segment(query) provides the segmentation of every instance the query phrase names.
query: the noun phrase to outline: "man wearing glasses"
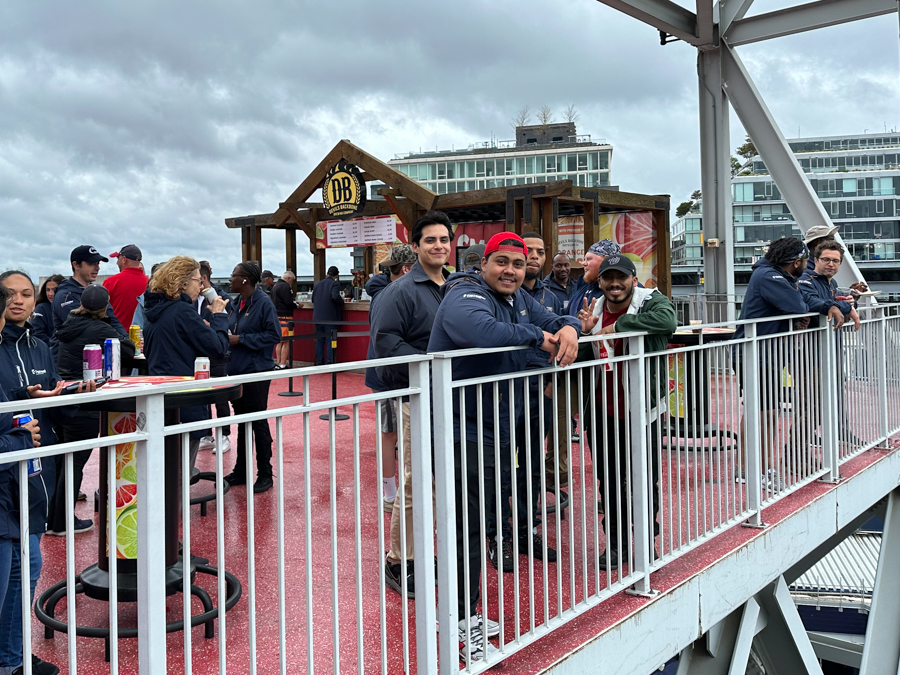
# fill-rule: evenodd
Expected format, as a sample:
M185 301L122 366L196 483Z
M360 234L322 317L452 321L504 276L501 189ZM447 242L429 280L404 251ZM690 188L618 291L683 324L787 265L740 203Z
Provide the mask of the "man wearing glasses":
M833 280L843 261L844 247L834 240L826 240L817 246L813 254L814 268L806 270L800 279L798 286L810 311L826 315L833 324L835 329L840 328L847 318L853 321L855 328L859 330L860 322L858 314L853 306L853 299L839 299L837 282ZM818 327L818 319L813 319L810 328Z

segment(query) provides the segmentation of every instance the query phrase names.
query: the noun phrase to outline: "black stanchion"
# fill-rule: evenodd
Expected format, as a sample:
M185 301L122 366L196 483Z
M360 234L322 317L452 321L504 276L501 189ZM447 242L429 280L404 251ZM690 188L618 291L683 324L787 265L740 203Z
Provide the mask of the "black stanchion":
M295 326L293 321L288 321L289 334L288 338L289 338L290 369L294 368L293 358L294 348L294 339L295 341L294 330ZM303 391L295 391L293 388L293 377L288 379L288 390L284 392L279 392L278 396L293 397L303 396Z
M341 421L350 419L349 415L338 413L334 407L329 409L329 413L320 415L319 418L323 420L328 420L333 419L336 421ZM337 331L333 329L331 338L332 358L332 363L336 363ZM332 400L337 399L337 373L332 371Z

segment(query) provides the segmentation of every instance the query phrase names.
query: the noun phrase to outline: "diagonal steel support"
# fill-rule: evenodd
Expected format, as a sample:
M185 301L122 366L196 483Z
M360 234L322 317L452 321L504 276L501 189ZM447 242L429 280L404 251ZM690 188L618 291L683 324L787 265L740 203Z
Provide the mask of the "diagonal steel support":
M729 46L722 44L720 50L725 93L780 191L794 219L802 232L815 225L833 225L830 217L815 193L739 57ZM864 279L851 256L846 256L836 277L837 282L843 286Z
M769 675L822 675L822 669L784 579L782 576L755 597L768 616L768 622L755 638L754 643L755 651L762 661Z
M744 17L752 4L753 0L720 0L718 4L719 20L719 32L720 36L725 35L733 22L738 21Z
M696 14L669 0L598 0L599 2L624 13L695 46L699 46L701 42L698 35Z
M897 600L900 589L900 576L896 573L900 562L900 489L896 489L889 495L881 549L879 557L860 670L860 675L896 675L900 666L900 605Z
M724 29L720 29L723 38L729 46L733 47L854 21L893 13L898 11L896 0L819 0L815 2L795 6L734 21Z

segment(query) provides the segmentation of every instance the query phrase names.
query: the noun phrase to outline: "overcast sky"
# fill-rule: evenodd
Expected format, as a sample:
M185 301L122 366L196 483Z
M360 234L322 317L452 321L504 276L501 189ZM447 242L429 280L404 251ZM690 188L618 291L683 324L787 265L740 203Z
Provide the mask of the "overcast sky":
M180 253L211 260L215 275L226 275L240 258L240 234L223 226L226 217L273 211L342 137L385 160L413 149L463 147L492 138L514 138L510 120L525 103L535 110L546 103L558 114L570 103L579 111L578 130L613 144L612 181L628 191L671 194L675 205L699 186L696 50L680 42L661 47L655 30L592 0L460 0L450 3L348 0L246 3L242 2L49 2L0 4L0 223L6 244L0 248L0 269L23 268L35 276L67 271L69 250L87 242L106 254L135 242L150 264ZM896 14L740 48L740 54L786 136L852 134L900 127ZM278 274L284 269L283 235L272 233L264 239L264 264ZM311 274L311 258L302 233L300 274ZM779 8L771 0L758 0L751 13ZM744 131L734 118L731 145L740 144ZM347 266L348 255L335 253L328 261ZM116 272L112 261L101 272Z

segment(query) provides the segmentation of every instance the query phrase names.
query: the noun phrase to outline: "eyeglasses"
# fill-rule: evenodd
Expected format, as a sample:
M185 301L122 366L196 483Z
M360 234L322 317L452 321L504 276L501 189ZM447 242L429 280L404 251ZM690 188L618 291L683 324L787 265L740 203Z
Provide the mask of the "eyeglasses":
M202 277L192 277L191 276L190 281L200 283L202 283Z
M821 257L817 258L821 262L828 264L840 265L843 261L841 259Z

